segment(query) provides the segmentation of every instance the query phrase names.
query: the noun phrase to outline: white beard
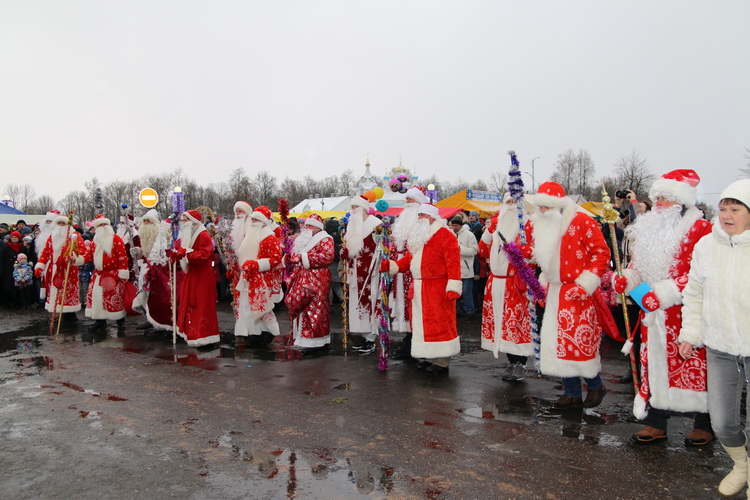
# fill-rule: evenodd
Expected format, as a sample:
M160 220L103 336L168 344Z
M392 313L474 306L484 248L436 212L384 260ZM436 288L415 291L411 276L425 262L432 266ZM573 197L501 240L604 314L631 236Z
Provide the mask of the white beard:
M263 238L263 232L264 224L261 222L253 221L250 224L238 250L238 260L241 266L245 261L257 259L258 255L259 245Z
M59 255L65 244L68 236L69 230L68 226L61 226L53 225L50 236L52 239L53 257L56 259Z
M364 219L363 214L365 213L363 208L358 207L351 213L345 236L345 239L349 255L352 258L358 255L364 247L364 239L366 235L364 235Z
M520 225L518 217L518 213L515 206L504 205L499 212L497 224L497 230L505 237L508 242L513 242L520 231Z
M539 210L532 215L534 243L533 255L536 261L541 267L543 271L548 271L557 267L555 264L560 257L560 243L562 236L561 228L562 220L562 214L560 209L553 208L543 213ZM547 278L552 279L552 275Z
M240 216L235 216L235 218L232 222L231 233L230 231L231 241L231 247L234 252L238 252L246 233L246 228L249 217L244 214Z
M311 228L305 228L297 235L294 241L293 248L293 253L297 254L301 253L313 236Z
M179 237L181 244L182 248L188 249L192 247L193 224L192 221L186 221L180 223L180 230Z
M411 203L406 205L404 209L396 220L393 227L392 236L398 250L401 251L405 248L408 241L410 240L412 232L418 220L419 204Z
M679 249L681 240L684 235L680 224L682 217L681 213L682 207L678 205L670 207L657 207L646 213L638 216L635 223L627 227L625 233L630 240L630 249L633 266L639 273L644 281L651 283L668 278L670 269L674 263L675 257Z
M430 238L430 221L427 219L418 219L412 230L408 240L408 248L413 253L423 248L423 247Z
M138 232L140 238L141 244L141 248L144 256L148 256L152 249L155 241L159 234L159 228L158 224L152 224L142 224Z
M157 230L157 234L151 249L148 254L144 253L147 257L148 261L157 265L164 265L168 264L168 259L166 255L166 251L168 243L167 235L169 230L169 226L165 224L159 225L154 224Z
M114 231L111 225L98 226L94 236L93 241L96 246L96 254L103 250L105 254L110 254L112 250Z
M35 238L35 244L36 253L39 257L43 250L47 240L51 234L55 226L54 224L50 223L46 223L41 226L39 235Z

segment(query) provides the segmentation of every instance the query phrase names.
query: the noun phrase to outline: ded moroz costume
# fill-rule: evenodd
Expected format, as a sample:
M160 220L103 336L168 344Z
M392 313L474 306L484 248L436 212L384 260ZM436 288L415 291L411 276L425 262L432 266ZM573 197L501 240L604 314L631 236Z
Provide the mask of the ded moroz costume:
M641 312L641 389L635 399L633 412L646 426L631 437L635 443L649 443L666 438L668 411L697 412L692 433L685 439L686 445L701 445L713 439L707 408L705 349L699 349L694 356L684 360L679 354L677 338L682 326L682 291L687 282L693 250L696 243L711 232L711 225L695 205L700 177L692 170L679 169L670 172L655 181L648 194L655 204L650 212L640 215L625 231L630 241L631 263L621 277L615 278L615 290L628 292L645 282L643 305L649 312Z
M601 364L599 352L602 331L592 296L599 286L601 277L608 268L610 253L604 237L597 223L589 216L578 211L575 203L565 196L563 186L554 182L545 182L539 188L532 202L539 208L532 216L533 257L542 270L540 281L549 283L545 310L540 335L540 369L543 374L563 377L564 394L552 405L558 409L580 406L594 407L600 404L606 392L599 375ZM586 401L582 400L581 376L586 379L588 390Z
M379 269L392 275L409 270L413 277L412 320L412 338L411 355L416 358L424 358L429 361L418 368L424 368L430 373L438 375L447 373L451 356L460 353L460 341L456 326L455 300L460 296L462 287L461 280L460 253L456 237L440 216L437 207L429 204L422 204L419 209L420 221L408 243L409 252L397 261L384 260Z
M354 348L365 354L375 351L374 342L378 334L378 326L380 311L379 275L375 255L377 245L373 235L375 228L382 224L381 220L369 213L369 201L361 196L354 196L351 201L352 209L344 238L346 247L341 249L340 258L346 262L348 293L349 332L362 334L365 342Z
M171 298L169 280L169 260L166 253L169 236L169 226L165 223L161 223L157 211L151 208L142 218L139 232L140 247L137 247L137 258L143 259L138 282L139 293L134 302L134 307L142 308L150 325L157 330L172 330L172 319Z
M216 295L215 276L213 268L213 241L201 222L202 218L201 213L193 209L182 213L180 227L180 239L176 242L174 250L169 252L170 259L179 261L185 276L179 289L177 309L177 334L186 340L188 346L195 347L209 346L220 341L216 308Z
M281 248L279 240L268 226L272 214L266 206L258 206L250 217L250 224L238 249L238 262L240 273L236 289L239 293L237 308L238 315L235 327L235 336L260 338L260 344L267 344L280 334L278 323L273 311L274 304L275 270L281 261Z
M510 264L508 254L502 249L504 244L499 232L508 242L513 241L521 247L520 223L517 210L509 192L506 192L496 215L491 221L478 244L480 257L489 259L490 272L485 289L482 314L481 347L492 352L497 359L499 351L507 354L509 364L502 378L507 381L519 381L525 378L527 370L526 365L527 357L533 355L533 348L529 310L529 302L526 296L527 285L522 280L517 269ZM526 224L527 228L530 232L530 225Z
M296 346L310 349L323 347L330 343L330 315L329 294L331 283L330 265L334 258L334 240L323 228L323 222L319 215L313 214L307 218L304 228L295 240L292 253L288 258L294 266L289 281L288 291L285 300L289 310L292 323L294 342Z
M124 304L125 284L130 275L128 267L128 256L122 239L115 233L108 219L101 214L93 221L96 231L85 261L94 263L94 270L87 294L85 315L89 318L97 320L94 327L102 327L109 320L116 320L118 327L123 328L126 313Z

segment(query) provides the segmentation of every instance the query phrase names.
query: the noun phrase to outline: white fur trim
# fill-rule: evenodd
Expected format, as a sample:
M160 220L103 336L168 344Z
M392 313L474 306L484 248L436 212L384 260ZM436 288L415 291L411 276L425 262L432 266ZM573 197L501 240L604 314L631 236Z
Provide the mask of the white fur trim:
M418 213L427 215L436 219L440 218L439 214L439 210L436 206L426 203L420 205Z
M92 319L99 320L117 320L125 317L126 313L124 309L120 311L112 312L107 311L104 307L103 300L103 288L100 283L101 275L97 275L95 278L90 284L91 289L89 293L91 294L91 308L85 308L85 316Z
M187 342L188 347L200 347L202 346L220 342L220 338L219 334L192 340L187 339L187 335L177 329L177 334Z
M240 209L240 210L248 215L249 215L254 212L253 211L252 207L246 202L242 201L237 201L234 205L233 209L235 210Z
M354 196L351 200L351 204L352 208L358 207L369 208L369 202L365 199L360 196Z
M75 266L80 266L84 264L85 263L85 259L83 255L77 255L73 263L71 263Z
M300 254L302 264L305 269L309 269L310 267L308 252L304 252Z
M488 230L485 230L482 235L481 240L483 242L488 245L492 244L493 236Z
M36 271L36 269L40 269L44 270L46 266L46 264L41 262L37 262L37 263L34 268Z
M269 271L271 267L270 264L270 259L266 258L262 258L264 259L259 259L257 260L258 264L258 268L259 272L262 272Z
M682 295L674 281L671 279L665 279L652 284L652 289L659 300L661 309L666 309L675 305L682 304Z
M330 335L324 337L314 338L310 338L299 336L295 339L294 344L296 346L306 348L315 348L324 346L330 344Z
M623 270L623 277L625 277L627 281L625 291L626 294L629 294L633 289L639 285L642 281L638 272L633 269L627 268Z
M553 196L543 193L539 193L529 197L532 204L538 207L542 207L565 208L571 204L576 205L570 198L565 197L559 197Z
M628 356L632 350L633 344L634 343L630 340L626 340L626 341L621 349L621 351L624 355Z
M324 229L324 227L323 222L313 218L309 217L305 220L305 225L308 226L315 227L320 229Z
M633 413L637 419L642 420L646 418L648 414L646 402L639 393L635 398L633 406Z
M130 276L129 270L125 269L122 269L118 270L118 277L123 280L128 280Z
M429 202L429 200L425 194L421 190L416 187L410 187L405 194L405 198L411 198L416 202L420 204L424 204Z
M668 201L674 201L681 205L688 207L695 205L697 198L697 189L684 182L668 179L661 178L654 182L649 191L649 198L655 202L657 197L661 196Z
M581 287L586 291L589 296L593 294L595 290L600 286L601 278L589 270L585 270L575 279L575 283Z
M446 287L446 292L448 292L452 291L461 294L462 292L462 281L460 280L450 280L450 278L447 282Z
M93 224L94 227L97 227L111 224L111 222L108 218L104 217L100 218L94 219Z

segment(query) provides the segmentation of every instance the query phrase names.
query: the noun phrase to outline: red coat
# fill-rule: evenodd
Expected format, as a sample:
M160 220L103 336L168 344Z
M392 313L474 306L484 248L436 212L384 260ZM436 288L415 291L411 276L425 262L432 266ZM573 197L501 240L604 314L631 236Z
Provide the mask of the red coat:
M65 312L74 312L81 309L79 294L79 278L78 267L85 262L87 251L83 238L71 228L68 239L58 253L54 251L51 237L48 238L35 267L43 270L43 278L47 292L45 307L47 311L56 313ZM68 267L65 257L68 247L75 240L77 259ZM65 285L64 304L62 290ZM67 269L67 285L65 275Z
M411 270L413 278L412 321L412 339L411 356L418 358L432 358L449 357L460 352L460 343L456 326L456 301L448 299L447 292L451 291L460 294L462 289L460 255L458 241L454 233L446 227L445 221L441 219L432 223L430 227L430 237L422 248L411 248L405 257L391 263L390 274Z
M479 256L490 260L490 272L485 289L482 315L481 344L482 348L491 351L497 357L499 352L509 353L521 356L533 356L533 345L531 335L531 326L529 310L529 302L526 296L527 287L518 274L518 270L509 264L507 253L502 248L503 242L496 231L487 231L479 242ZM501 227L500 231L509 240L515 239L515 243L520 247L521 239L519 223L516 214L511 212L510 224L506 224L508 219L504 217L502 222L509 227Z
M710 222L701 218L703 214L696 207L688 209L683 217L685 233L670 269L668 279L649 284L661 302L661 308L647 314L641 313L641 389L634 402L634 414L639 418L645 418L648 406L666 410L686 412L707 412L707 402L706 357L705 348L698 349L694 355L686 360L680 356L678 338L682 325L682 291L686 285L693 251L695 244L712 230ZM628 289L640 284L640 276L633 268L624 272L628 280ZM649 257L633 255L631 265L636 269L638 259Z
M599 285L601 277L609 266L610 252L603 235L597 223L589 216L578 212L575 204L571 202L563 208L560 231L552 235L537 233L537 226L533 231L534 254L549 286L540 335L540 368L543 374L564 377L583 377L592 378L599 374L601 366L599 351L602 333L592 295ZM577 294L582 287L586 293L582 296Z
M177 334L187 341L188 346L197 347L220 342L216 309L216 289L213 268L213 242L210 236L203 227L199 226L193 236L194 240L190 246L191 251L186 255L187 271L181 284L178 299L177 328ZM178 246L182 243L178 241Z
M259 242L257 254L244 262L240 262L240 278L235 289L235 300L237 304L237 320L235 326L235 335L241 336L254 335L260 335L264 330L276 335L280 334L278 323L273 312L276 277L275 268L281 263L281 248L279 239L266 227L263 234L264 238ZM243 265L251 261L257 262L258 270L249 276L244 272Z
M300 252L301 262L295 266L289 282L287 298L290 303L307 304L298 314L292 314L292 307L290 311L295 345L310 348L319 347L330 343L330 310L329 295L331 282L330 265L334 259L334 243L332 237L324 231L319 231Z
M111 252L107 254L102 251L98 255L96 243L92 240L90 250L86 258L87 262L94 262L95 268L87 294L85 315L91 319L116 320L124 317L126 313L124 305L125 289L125 284L129 277L129 266L128 257L123 240L114 233Z

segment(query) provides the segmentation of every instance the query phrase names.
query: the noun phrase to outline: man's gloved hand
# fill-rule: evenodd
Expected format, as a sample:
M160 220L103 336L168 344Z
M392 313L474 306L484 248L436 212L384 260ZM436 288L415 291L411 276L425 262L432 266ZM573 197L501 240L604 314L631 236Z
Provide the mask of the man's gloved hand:
M343 260L347 260L349 256L348 249L344 247L340 250L340 259Z
M644 295L642 301L644 308L651 312L653 312L661 307L660 301L653 290Z
M616 293L620 294L624 293L627 286L627 278L624 276L615 275L613 281L614 285L614 289Z
M446 296L448 299L449 300L453 301L457 300L460 296L460 293L453 291L448 291L447 293L446 291Z
M243 271L243 275L248 282L250 278L253 274L259 273L259 263L255 260L247 260L242 266Z
M388 272L390 268L390 261L386 259L384 260L382 260L380 266L380 272Z

